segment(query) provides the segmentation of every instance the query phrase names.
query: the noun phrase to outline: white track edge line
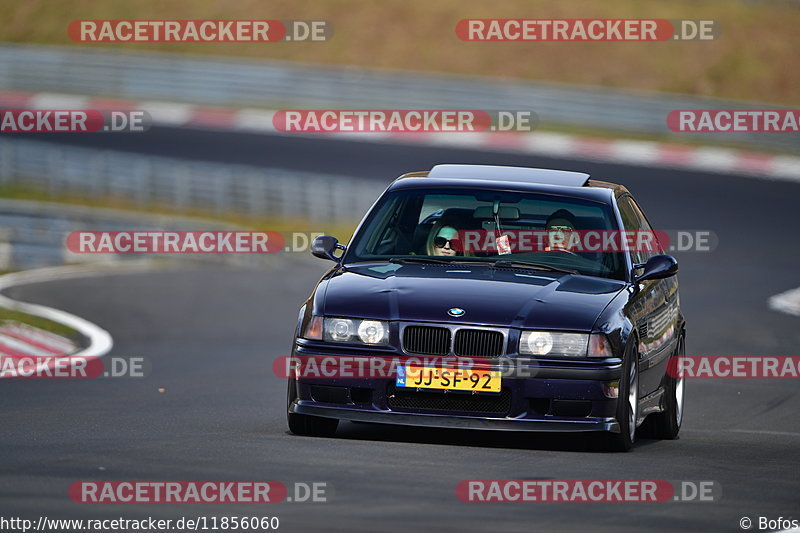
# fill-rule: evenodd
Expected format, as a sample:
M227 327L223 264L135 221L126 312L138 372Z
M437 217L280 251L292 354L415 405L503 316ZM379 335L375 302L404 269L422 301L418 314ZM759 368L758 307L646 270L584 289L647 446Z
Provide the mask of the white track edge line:
M12 273L0 276L0 306L37 316L57 322L80 332L89 340L89 344L86 348L64 356L56 356L52 359L63 357L86 359L105 356L113 348L113 339L109 332L89 321L65 311L41 305L15 300L1 294L3 290L16 286L50 281L92 276L96 274L108 273L108 270L96 265L71 265L67 266L48 267ZM112 273L120 273L131 270L135 271L149 269L150 262L130 264L127 268L120 269L118 264ZM13 373L6 377L14 377Z

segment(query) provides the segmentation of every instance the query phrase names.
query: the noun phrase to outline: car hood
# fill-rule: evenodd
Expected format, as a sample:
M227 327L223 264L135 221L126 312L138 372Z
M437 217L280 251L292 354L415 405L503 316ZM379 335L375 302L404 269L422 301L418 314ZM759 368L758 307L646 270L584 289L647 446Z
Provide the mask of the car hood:
M577 275L519 269L496 269L484 266L427 264L421 265L400 265L383 263L352 266L337 271L321 284L317 292L324 291L324 301L320 307L326 316L335 316L389 320L437 322L583 331L589 331L602 311L625 284L620 281ZM464 309L464 315L458 318L450 317L447 311L453 308Z

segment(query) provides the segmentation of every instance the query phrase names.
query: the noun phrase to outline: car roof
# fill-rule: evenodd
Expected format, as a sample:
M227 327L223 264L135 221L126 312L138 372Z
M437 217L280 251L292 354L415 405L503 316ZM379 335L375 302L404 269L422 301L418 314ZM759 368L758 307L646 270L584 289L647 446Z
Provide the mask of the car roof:
M442 164L434 166L428 173L429 178L485 179L492 180L520 181L525 182L555 185L576 186L584 186L589 178L589 174L579 172L536 168L506 166Z
M395 190L417 188L472 188L527 192L537 192L579 197L605 202L628 192L624 186L608 182L590 179L590 174L572 171L536 168L486 165L435 165L430 171L413 172L402 175L390 185L389 190Z

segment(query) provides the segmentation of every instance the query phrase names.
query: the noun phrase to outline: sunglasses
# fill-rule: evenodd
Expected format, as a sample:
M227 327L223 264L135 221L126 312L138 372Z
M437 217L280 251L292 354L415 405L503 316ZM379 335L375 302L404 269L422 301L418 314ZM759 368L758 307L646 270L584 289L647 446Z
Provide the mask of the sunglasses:
M452 249L456 249L456 247L460 245L460 240L456 238L447 239L438 235L434 239L433 243L435 247L440 248L444 248L447 243L449 243Z

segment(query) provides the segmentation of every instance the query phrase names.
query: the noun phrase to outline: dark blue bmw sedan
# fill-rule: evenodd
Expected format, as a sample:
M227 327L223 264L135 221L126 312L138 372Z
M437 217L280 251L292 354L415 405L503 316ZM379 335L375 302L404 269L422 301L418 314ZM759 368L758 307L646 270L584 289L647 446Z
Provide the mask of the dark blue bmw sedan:
M679 307L677 261L664 253L646 217L625 186L595 180L580 172L500 166L440 165L427 172L408 173L395 180L372 207L346 247L329 235L316 238L311 253L334 262L300 310L292 359L296 363L288 383L288 425L294 434L319 436L334 435L340 420L432 427L545 432L594 432L607 449L630 450L638 428L657 438L674 439L678 434L683 416L684 382L667 368L684 352L685 323Z

